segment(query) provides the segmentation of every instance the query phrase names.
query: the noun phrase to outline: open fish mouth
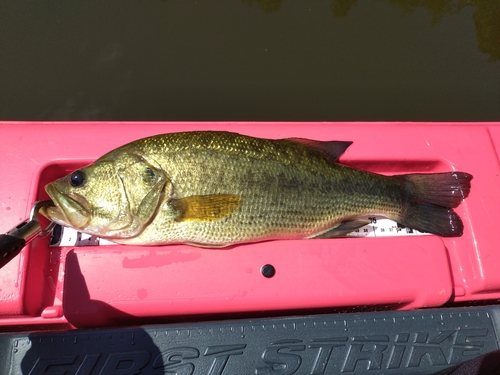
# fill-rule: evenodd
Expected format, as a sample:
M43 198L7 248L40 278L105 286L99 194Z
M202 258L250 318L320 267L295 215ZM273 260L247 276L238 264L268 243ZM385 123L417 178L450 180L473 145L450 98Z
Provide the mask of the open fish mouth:
M70 196L61 192L53 185L47 185L46 190L53 202L55 206L43 207L40 211L40 213L58 224L65 226L71 226L77 229L85 228L90 220L90 211L85 207L87 204L86 200L82 197L77 195Z

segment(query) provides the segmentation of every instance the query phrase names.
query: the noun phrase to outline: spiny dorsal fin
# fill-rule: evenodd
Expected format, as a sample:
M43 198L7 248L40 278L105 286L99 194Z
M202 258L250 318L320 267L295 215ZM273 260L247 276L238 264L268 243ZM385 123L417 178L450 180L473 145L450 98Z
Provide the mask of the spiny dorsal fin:
M353 142L351 141L321 141L313 140L302 138L287 138L286 140L300 144L314 149L326 155L331 160L336 162L340 157Z
M177 199L173 199L170 203L174 209L180 213L175 220L179 222L186 221L211 221L220 219L234 212L240 205L241 198L233 195L225 194L218 195L203 195L193 196Z

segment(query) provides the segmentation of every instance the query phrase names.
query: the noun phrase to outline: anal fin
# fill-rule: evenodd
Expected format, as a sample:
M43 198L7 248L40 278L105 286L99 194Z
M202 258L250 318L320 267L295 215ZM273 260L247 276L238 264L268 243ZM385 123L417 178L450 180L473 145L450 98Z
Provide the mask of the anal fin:
M358 219L359 220L346 221L335 227L315 235L309 238L329 238L342 237L370 223L370 220L366 220Z
M209 244L193 242L186 242L185 244L190 246L202 248L216 249L220 249L225 248L232 245L233 244L219 244L221 245L213 244Z

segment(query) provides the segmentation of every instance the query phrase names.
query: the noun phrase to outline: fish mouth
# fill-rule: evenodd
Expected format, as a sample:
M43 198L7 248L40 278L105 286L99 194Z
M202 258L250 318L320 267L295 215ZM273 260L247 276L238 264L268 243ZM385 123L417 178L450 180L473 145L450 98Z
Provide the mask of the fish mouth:
M50 184L46 186L46 190L53 202L54 206L43 207L39 210L41 214L60 225L66 226L70 226L76 229L81 229L85 227L90 220L90 210L85 207L88 205L87 200L79 195L73 194L71 196L60 191L53 185Z

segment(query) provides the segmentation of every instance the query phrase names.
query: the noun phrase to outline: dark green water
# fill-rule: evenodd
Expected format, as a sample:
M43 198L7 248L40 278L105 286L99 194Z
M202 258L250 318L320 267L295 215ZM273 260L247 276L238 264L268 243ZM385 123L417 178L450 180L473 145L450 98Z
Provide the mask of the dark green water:
M346 120L485 121L500 120L500 1L496 0L259 0L171 0L27 1L0 1L0 120Z

